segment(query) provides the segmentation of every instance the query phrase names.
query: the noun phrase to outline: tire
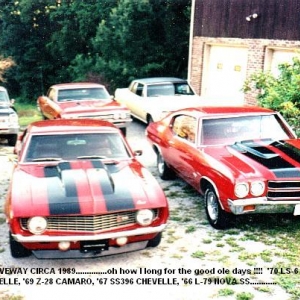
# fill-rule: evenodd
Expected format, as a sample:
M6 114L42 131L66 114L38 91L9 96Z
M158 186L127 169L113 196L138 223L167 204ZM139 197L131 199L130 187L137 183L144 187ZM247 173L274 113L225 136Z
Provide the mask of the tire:
M32 253L31 251L26 248L21 244L19 242L15 241L11 234L11 232L9 232L9 237L10 249L12 257L17 258L27 257L31 255Z
M157 155L157 167L158 173L161 179L165 180L172 179L176 176L175 175L173 171L168 167L163 158L160 152L158 152Z
M162 236L162 235L161 231L156 237L148 241L147 247L156 247L160 244Z
M205 211L210 225L216 229L226 229L230 227L231 227L232 223L232 215L231 215L223 210L220 205L219 200L219 199L216 194L212 187L208 187L206 191L205 192L204 198L205 204Z
M16 135L11 135L7 137L9 147L10 146L15 146L17 141L18 136Z

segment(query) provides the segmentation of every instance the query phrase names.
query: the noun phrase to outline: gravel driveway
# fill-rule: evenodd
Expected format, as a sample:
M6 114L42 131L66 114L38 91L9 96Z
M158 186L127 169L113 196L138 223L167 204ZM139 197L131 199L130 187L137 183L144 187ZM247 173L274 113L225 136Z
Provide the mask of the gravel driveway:
M157 176L155 164L156 156L149 146L144 135L145 125L134 120L128 131L128 140L134 150L143 149L143 155L139 159L159 180L169 200L171 214L169 223L159 247L121 255L92 259L38 260L33 256L21 259L13 259L9 253L7 226L4 221L3 205L9 181L13 158L12 149L3 142L0 146L0 197L1 213L0 248L1 252L0 263L0 299L73 299L117 299L171 299L175 300L236 299L289 299L289 295L278 285L274 284L275 279L270 270L277 263L274 259L270 261L261 259L261 253L272 253L281 251L270 245L266 245L259 241L248 240L244 238L244 233L238 228L226 231L217 231L210 227L207 222L200 196L179 179L172 181L161 181ZM253 258L250 263L249 259L242 259L244 253ZM19 274L8 274L15 271Z

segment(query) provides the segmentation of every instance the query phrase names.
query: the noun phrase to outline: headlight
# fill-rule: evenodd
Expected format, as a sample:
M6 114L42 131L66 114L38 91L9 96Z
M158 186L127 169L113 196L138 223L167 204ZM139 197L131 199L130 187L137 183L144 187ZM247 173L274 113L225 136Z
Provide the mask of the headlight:
M152 210L146 209L142 209L144 210L139 210L136 215L136 219L137 223L141 225L142 226L146 226L151 224L153 220L154 216L154 214Z
M239 198L243 198L247 196L249 192L249 185L246 183L237 183L235 186L234 191L235 195Z
M28 220L28 227L29 231L33 234L41 234L46 230L47 226L47 220L43 217L33 217Z
M10 114L9 117L9 121L10 123L17 124L18 122L18 115L14 113L12 114Z
M263 181L254 181L256 182L252 182L250 187L250 191L253 196L260 196L264 193L265 187L265 185Z
M120 118L123 119L127 118L127 114L125 112L121 112L123 113L120 113Z

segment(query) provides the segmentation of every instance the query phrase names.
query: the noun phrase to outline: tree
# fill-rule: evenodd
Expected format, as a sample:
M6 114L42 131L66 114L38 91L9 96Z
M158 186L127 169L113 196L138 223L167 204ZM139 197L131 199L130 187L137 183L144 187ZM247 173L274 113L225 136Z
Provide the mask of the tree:
M27 99L32 102L52 84L71 81L91 80L107 84L112 89L126 85L133 77L154 76L176 76L185 77L187 69L189 30L190 0L88 0L84 1L70 0L0 0L0 28L1 32L0 47L0 54L6 57L12 57L17 64L6 73L7 81L11 93L16 98Z
M15 65L14 60L13 62L12 58L8 57L9 58L0 57L0 80L1 82L5 82L4 75L5 72L10 68Z
M113 8L106 19L103 18L97 29L97 33L92 40L92 51L86 55L78 54L68 70L78 79L88 72L96 74L100 74L109 81L112 89L118 87L127 85L129 81L137 77L166 76L176 76L185 77L187 70L189 26L189 2L181 0L177 1L167 0L163 1L155 0L142 0L138 1L126 0L120 0L117 6Z

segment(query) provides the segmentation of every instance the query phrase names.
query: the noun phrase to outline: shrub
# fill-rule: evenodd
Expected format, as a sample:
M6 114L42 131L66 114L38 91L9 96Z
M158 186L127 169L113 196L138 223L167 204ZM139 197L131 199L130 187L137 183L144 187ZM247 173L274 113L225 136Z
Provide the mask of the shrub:
M279 75L275 76L268 72L258 72L251 75L244 83L243 90L246 93L252 91L257 92L257 98L259 105L278 111L282 114L295 131L298 136L300 135L300 123L298 118L300 111L300 59L294 56L292 64L286 63L278 65Z

